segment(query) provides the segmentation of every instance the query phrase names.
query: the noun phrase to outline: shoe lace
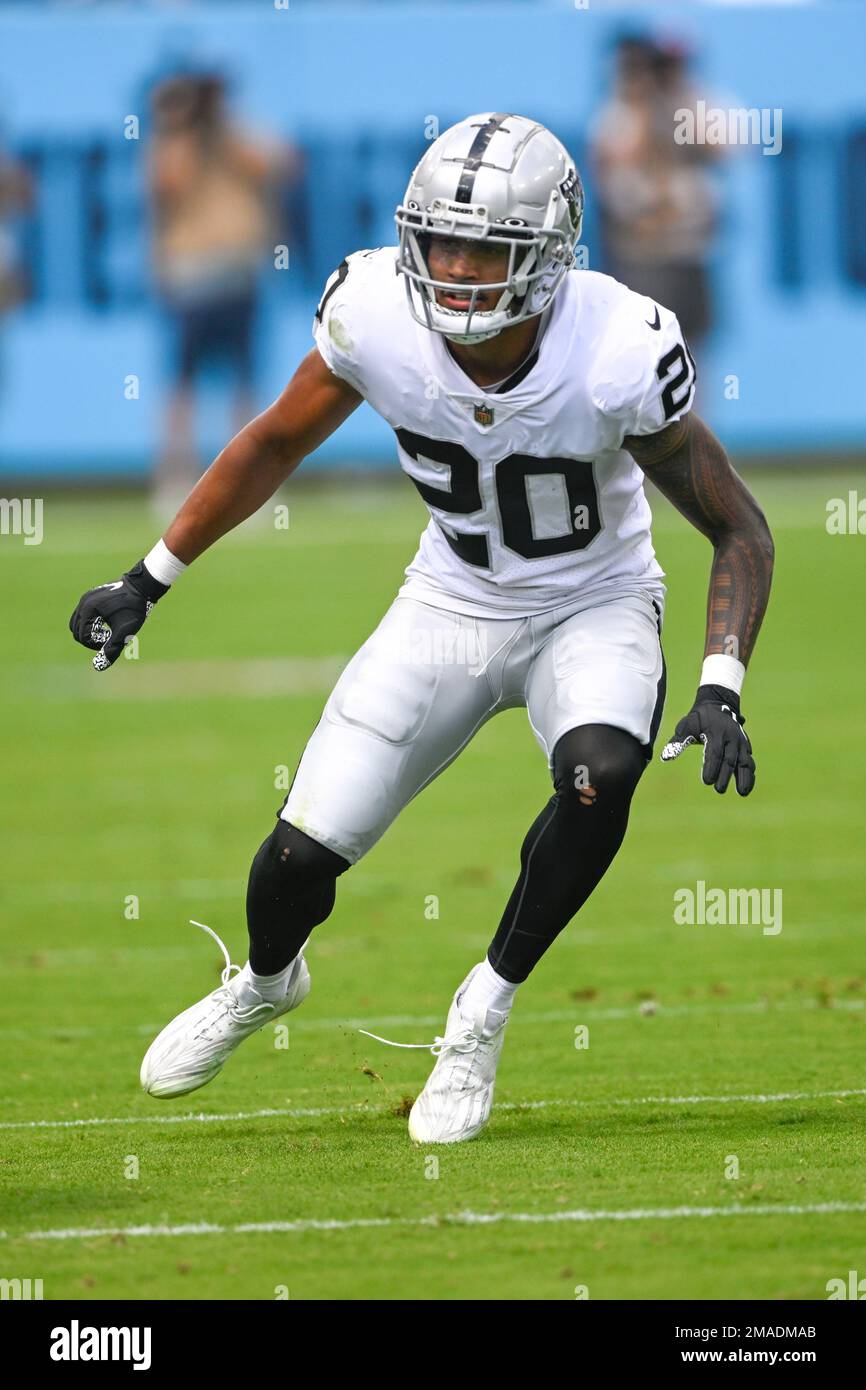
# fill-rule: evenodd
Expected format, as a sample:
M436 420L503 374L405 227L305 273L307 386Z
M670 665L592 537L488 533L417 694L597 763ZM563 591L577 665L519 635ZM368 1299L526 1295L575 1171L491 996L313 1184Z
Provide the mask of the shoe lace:
M449 1036L435 1037L433 1043L410 1044L393 1041L363 1029L357 1031L387 1045L407 1049L428 1049L436 1058L448 1051L460 1053L469 1053L475 1051L482 1039L468 1024Z
M241 1006L233 993L226 990L234 973L241 974L241 966L231 962L230 954L225 944L216 932L206 924L197 921L193 919L189 919L191 925L195 925L205 931L219 946L224 957L225 965L221 973L222 993L227 992L230 1010L233 1016L242 1021L247 1021L260 1011L272 1013L272 1006L264 1001L257 1005Z
M193 919L189 919L191 925L195 925L205 931L219 946L225 959L225 965L221 974L221 979L224 986L228 984L233 972L241 973L241 967L231 962L230 955L226 945L215 931L207 925Z

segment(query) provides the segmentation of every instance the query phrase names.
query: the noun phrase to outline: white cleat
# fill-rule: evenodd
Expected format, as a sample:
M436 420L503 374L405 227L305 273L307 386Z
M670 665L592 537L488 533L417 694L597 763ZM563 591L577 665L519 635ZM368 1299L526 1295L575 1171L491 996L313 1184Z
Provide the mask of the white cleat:
M423 1090L414 1103L409 1118L409 1135L417 1143L452 1143L473 1139L488 1122L493 1100L497 1066L503 1043L509 1013L483 1009L475 1013L464 1011L461 1005L468 984L479 967L475 966L457 990L448 1015L444 1037L437 1037L432 1045L391 1044L408 1047L427 1046L438 1060Z
M200 923L193 923L204 928L221 946L226 960L221 986L173 1019L156 1038L145 1054L140 1069L141 1085L147 1093L157 1098L169 1098L185 1094L204 1086L216 1076L230 1055L240 1043L267 1023L300 1005L310 991L310 974L302 953L296 958L285 998L277 1004L264 1001L240 972L240 967L232 964L226 948L214 931Z

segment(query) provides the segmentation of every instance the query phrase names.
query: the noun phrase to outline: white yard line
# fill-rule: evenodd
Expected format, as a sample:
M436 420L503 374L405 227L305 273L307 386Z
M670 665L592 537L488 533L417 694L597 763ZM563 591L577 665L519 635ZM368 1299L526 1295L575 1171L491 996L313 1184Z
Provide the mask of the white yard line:
M866 1006L865 999L830 999L826 1003L808 998L668 1005L654 1000L653 1024L670 1018L709 1014L770 1013L776 1011L862 1011ZM538 1024L634 1020L649 1027L637 1001L630 1005L599 1008L586 1001L576 1001L570 1008L544 1011L517 1011L514 1023ZM403 1027L420 1028L438 1027L442 1022L442 1013L423 1015L379 1015L363 1017L336 1017L310 1018L304 1015L300 1026L301 1032ZM164 1023L156 1021L129 1027L66 1027L0 1028L0 1040L39 1036L47 1040L58 1038L81 1038L127 1033L142 1037L155 1036Z
M381 1116L387 1112L387 1103L374 1106L357 1105L353 1106L264 1108L247 1112L230 1112L222 1113L190 1112L180 1115L154 1115L33 1120L0 1123L0 1130L20 1130L82 1128L119 1125L234 1122L258 1119L364 1115ZM620 1098L599 1097L588 1099L557 1098L497 1103L494 1108L496 1112L566 1107L720 1104L766 1104L805 1100L842 1099L866 1097L866 1088L841 1090L776 1092L772 1093L741 1093L714 1095L649 1096Z
M537 1224L614 1222L743 1216L852 1214L866 1212L866 1202L832 1202L810 1204L733 1204L723 1207L636 1208L620 1210L579 1209L554 1212L479 1212L467 1211L421 1217L400 1217L333 1219L302 1219L290 1221L251 1222L226 1225L204 1222L169 1225L145 1225L124 1227L70 1228L26 1232L17 1237L0 1231L0 1239L14 1238L35 1241L52 1241L114 1237L135 1238L213 1235L281 1234L397 1227L437 1227L490 1225L506 1223Z
M133 679L109 682L98 680L86 662L83 666L58 665L22 671L20 687L30 694L51 700L146 701L195 697L199 698L233 696L269 698L330 692L349 658L345 653L321 657L301 656L277 658L215 659L139 662Z

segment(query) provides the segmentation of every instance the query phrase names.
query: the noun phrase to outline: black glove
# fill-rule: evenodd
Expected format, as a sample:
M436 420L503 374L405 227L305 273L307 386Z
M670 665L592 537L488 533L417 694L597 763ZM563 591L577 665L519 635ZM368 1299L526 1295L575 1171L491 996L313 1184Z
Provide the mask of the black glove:
M662 751L661 761L669 761L678 757L689 745L701 742L704 746L702 777L704 784L714 785L717 792L724 793L733 774L738 795L747 796L753 788L755 780L755 767L750 741L743 728L745 721L740 712L739 696L727 688L705 684L698 689L692 709L677 725L672 739Z
M119 580L90 589L81 598L70 620L69 627L76 641L91 649L99 649L91 662L97 671L107 670L117 659L123 650L126 640L138 632L157 601L168 591L168 586L155 579L146 568L142 559Z

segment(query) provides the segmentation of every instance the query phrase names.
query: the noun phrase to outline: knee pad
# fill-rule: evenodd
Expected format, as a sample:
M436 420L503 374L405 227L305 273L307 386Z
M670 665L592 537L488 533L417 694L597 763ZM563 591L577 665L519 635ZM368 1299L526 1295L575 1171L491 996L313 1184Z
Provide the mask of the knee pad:
M315 925L327 916L334 902L336 878L351 866L348 861L287 822L279 819L270 837L263 842L253 861L250 873L247 899L249 908L260 906L272 909L279 904L287 908L306 903L318 919Z
M599 805L607 810L627 807L647 763L645 749L632 735L620 729L605 725L583 725L564 734L556 744L553 759L553 777L557 800L569 810Z

